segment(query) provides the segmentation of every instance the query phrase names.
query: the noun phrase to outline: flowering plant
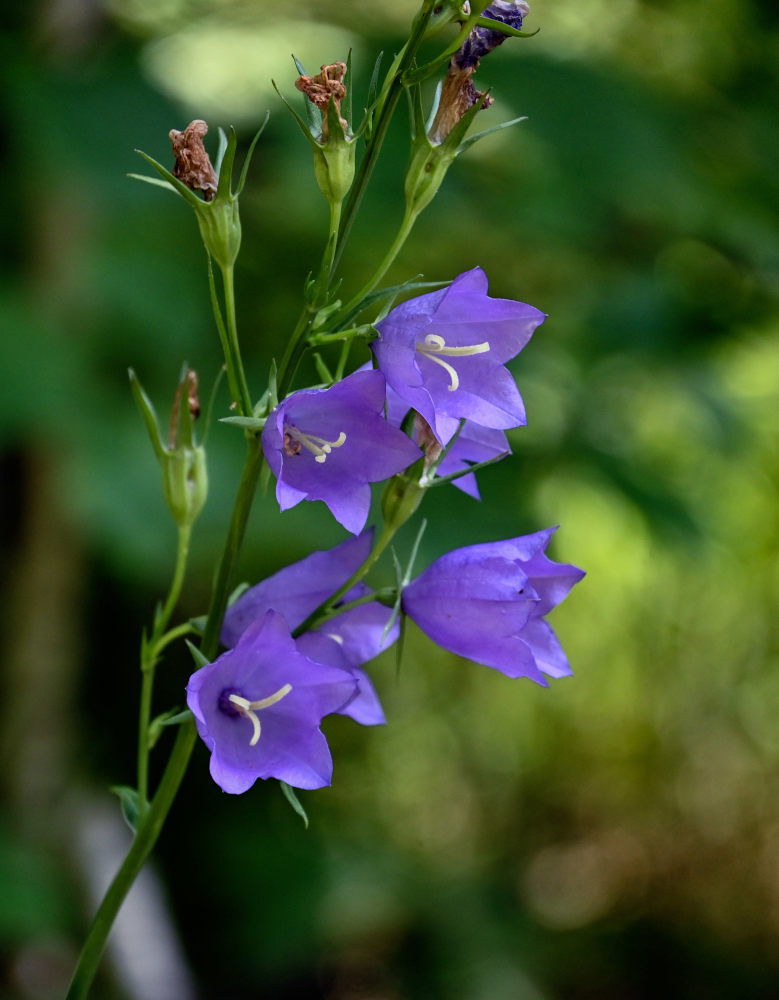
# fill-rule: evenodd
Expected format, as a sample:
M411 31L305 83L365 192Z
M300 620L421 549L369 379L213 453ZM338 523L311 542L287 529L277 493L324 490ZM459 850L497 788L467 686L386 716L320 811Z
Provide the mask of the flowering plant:
M451 280L381 288L382 279L454 160L485 132L465 138L473 119L492 102L472 84L481 60L508 36L524 36L525 0L496 0L481 12L465 2L423 0L404 45L381 80L377 67L362 123L352 122L349 61L324 65L315 77L301 72L295 86L303 94L305 118L293 112L314 153L315 177L331 209L321 263L304 283L302 308L258 399L250 393L239 340L234 289L234 265L241 248L240 200L257 136L252 142L236 186L232 180L238 137L222 135L215 166L204 146L208 125L199 119L170 134L175 160L172 171L141 153L159 176L147 179L177 193L193 208L205 248L215 324L224 355L231 406L222 419L244 436L247 454L206 614L200 619L172 624L185 576L191 533L207 497L207 456L194 431L199 409L196 374L185 369L176 390L169 443L163 443L151 403L133 372L131 386L163 472L163 490L179 534L173 582L142 642L137 782L119 791L136 836L96 916L70 988L70 1000L87 995L115 914L158 837L199 737L210 752L210 775L225 792L243 794L259 779L279 781L298 812L304 811L293 789L317 789L332 781L333 763L321 723L328 714L341 713L366 726L387 721L365 664L396 641L407 618L445 649L514 677L528 677L542 684L571 670L546 616L584 574L576 567L554 562L544 554L554 529L470 545L442 556L412 579L421 531L408 559L396 555L397 585L376 590L368 582L369 573L433 486L453 483L478 500L475 472L509 453L505 430L526 424L525 407L507 363L520 353L546 315L531 304L488 296L488 277L477 265ZM280 513L304 501L322 501L350 536L329 551L315 552L230 599L235 566L258 482L273 475ZM411 97L411 158L403 181L406 203L398 233L366 284L347 300L336 277L347 239L402 93ZM184 638L190 647L195 668L186 686L187 710L152 716L154 672L168 646ZM152 795L149 785L149 753L164 726L177 726L177 736L161 779ZM423 120L421 83L449 65L427 128ZM321 379L314 387L297 385L299 361L312 353ZM373 483L385 483L379 523L368 528ZM455 36L425 62L420 55L448 26Z

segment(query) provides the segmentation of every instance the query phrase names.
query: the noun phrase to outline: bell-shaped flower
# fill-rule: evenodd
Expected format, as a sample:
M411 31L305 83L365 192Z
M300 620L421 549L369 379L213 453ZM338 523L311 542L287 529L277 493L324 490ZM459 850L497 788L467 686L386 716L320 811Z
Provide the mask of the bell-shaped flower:
M544 616L564 599L574 584L585 575L575 566L553 562L544 553L555 528L503 541L474 545L456 550L438 559L403 590L402 610L438 645L467 658L494 668L510 677L527 677L546 686L545 675L557 678L572 673L568 661L554 633Z
M331 784L332 761L327 742L319 727L323 716L339 711L356 694L356 679L344 669L312 661L297 648L283 615L270 611L248 627L234 647L192 675L187 688L187 703L194 716L199 734L211 752L210 773L225 792L243 793L258 779L275 778L297 788L313 789Z
M301 390L284 399L270 415L263 430L262 441L265 456L277 479L276 496L282 510L290 509L302 500L322 500L345 528L356 535L361 531L368 517L371 499L370 483L386 480L421 458L421 452L408 437L384 419L385 380L380 371L357 372L326 389Z
M227 610L221 635L222 642L228 647L236 644L245 630L272 609L283 614L292 631L299 627L311 614L346 582L362 564L370 552L373 533L371 529L355 538L351 538L330 550L316 552L276 573L248 590ZM299 649L313 660L350 671L358 683L357 695L340 711L364 725L381 724L385 718L369 677L361 667L395 642L399 631L397 622L387 631L391 610L374 600L350 609L327 621L315 631L306 632L296 640ZM352 601L369 593L365 584L358 584L345 595L342 603Z
M490 298L487 294L488 280L482 269L477 267L458 276L448 288L410 299L395 308L376 327L379 336L371 345L381 371L392 389L427 420L439 441L444 442L446 431L442 417L470 420L484 427L506 429L526 423L524 406L513 377L505 367L506 363L520 352L546 315L534 307L514 300Z

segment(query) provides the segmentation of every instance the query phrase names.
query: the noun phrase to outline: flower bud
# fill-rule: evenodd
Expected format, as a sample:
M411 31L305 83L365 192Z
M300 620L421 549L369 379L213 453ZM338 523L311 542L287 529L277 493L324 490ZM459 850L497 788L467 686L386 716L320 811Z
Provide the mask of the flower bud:
M146 424L150 439L161 468L165 500L174 519L180 527L191 527L205 504L208 491L208 481L205 450L194 441L193 422L199 412L199 402L197 394L197 377L195 371L187 370L178 385L171 413L170 430L167 444L163 443L152 404L143 390L134 372L130 371L131 386L138 406Z
M482 58L504 42L508 36L498 30L477 25L472 30L458 52L453 56L452 63L461 69L476 68ZM529 12L529 6L526 0L495 0L482 12L482 16L505 24L517 30L521 29L524 18Z

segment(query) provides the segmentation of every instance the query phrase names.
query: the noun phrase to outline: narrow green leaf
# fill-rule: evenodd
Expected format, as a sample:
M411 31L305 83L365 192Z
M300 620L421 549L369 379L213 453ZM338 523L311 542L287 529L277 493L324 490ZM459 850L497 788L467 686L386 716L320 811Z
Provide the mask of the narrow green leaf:
M322 115L318 107L303 93L304 107L309 130L312 134L317 135L322 133ZM291 54L299 76L308 76L305 69L294 54Z
M294 810L303 820L305 828L308 829L309 825L309 821L306 813L298 798L294 789L283 781L279 782L282 791L288 801Z
M346 66L347 67L345 77L347 81L346 88L346 95L342 102L342 113L344 118L351 127L352 119L352 109L353 81L351 77L352 59L352 49L350 48L347 55Z
M239 178L238 185L235 194L236 197L240 195L244 188L249 167L257 143L269 120L270 115L270 111L266 111L265 117L250 145L245 158Z
M135 834L137 831L137 825L139 813L139 802L137 790L128 786L111 786L110 791L117 795L120 800L122 815L131 831Z
M318 146L316 135L321 134L321 115L315 107L314 108L320 115L320 127L318 132L314 133L308 125L280 92L274 80L271 80L272 84L278 95L287 108L296 120L301 131L314 148ZM312 103L306 97L307 105Z
M235 129L231 125L227 144L220 165L216 198L221 199L226 199L230 197L231 193L231 179L233 166L237 147L237 135Z
M261 431L265 425L267 418L261 418L250 416L231 416L227 417L219 418L219 423L231 424L253 432Z
M458 155L481 139L493 133L509 127L520 122L527 120L527 116L521 116L514 119L504 122L485 130L483 130L465 139L458 148L457 153Z
M159 715L152 720L149 726L147 742L148 748L151 749L155 746L161 735L164 727L181 724L191 718L192 714L188 708L182 711L177 708L173 708Z
M186 639L186 644L189 649L196 666L198 669L208 665L211 661L207 659L200 649L193 644L190 640Z
M166 189L174 194L178 194L178 193L171 183L158 177L152 177L135 173L127 173L128 178L136 179L143 182Z
M132 368L129 368L128 374L133 395L146 426L157 459L162 460L166 452L165 446L161 437L153 405L142 387L140 382Z
M193 207L197 210L202 210L206 203L199 198L184 184L169 171L157 161L141 150L136 150L158 173L163 179L167 182Z

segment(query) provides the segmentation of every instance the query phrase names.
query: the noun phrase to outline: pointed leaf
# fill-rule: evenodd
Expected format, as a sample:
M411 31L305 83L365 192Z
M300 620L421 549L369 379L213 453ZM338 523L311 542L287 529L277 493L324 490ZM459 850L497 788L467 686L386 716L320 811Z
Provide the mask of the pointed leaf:
M322 114L318 107L304 93L302 94L305 112L309 130L312 135L319 135L322 131ZM293 54L292 57L299 75L300 76L308 76L304 68L297 58Z
M318 142L309 127L281 93L278 88L275 81L271 80L272 84L278 95L287 108L296 120L301 131L315 149L319 146Z
M178 194L178 193L171 183L158 177L152 177L135 173L128 173L127 177L134 179L156 186L166 189L174 194Z
M294 810L303 820L305 828L308 829L309 825L309 821L306 813L298 798L294 789L283 781L280 781L281 790Z
M527 116L521 116L514 119L504 122L485 130L483 130L465 139L460 145L457 150L458 155L464 151L476 142L485 137L493 133L509 127L520 122L527 120Z
M221 161L218 182L216 199L228 199L231 195L231 179L233 166L237 147L237 135L235 130L231 125L229 133L229 137L225 151Z
M236 197L240 195L244 188L249 167L256 145L269 120L270 112L266 111L264 119L253 139L247 152L239 178L238 186L235 193Z
M249 431L256 432L261 431L264 427L266 422L266 418L261 418L250 416L229 416L227 417L219 418L219 422L232 425L237 426Z
M146 153L140 150L134 150L140 155L153 167L164 180L168 183L193 207L198 210L202 210L206 204L199 198L182 182L163 166Z
M123 817L131 831L135 834L137 831L137 825L139 813L139 802L137 790L128 786L111 786L109 790L119 797Z
M145 422L150 439L156 455L159 460L163 460L166 450L157 423L156 416L153 405L143 389L133 369L131 367L128 371L132 392L139 410Z
M346 86L346 95L342 102L342 113L345 120L351 125L352 119L352 103L353 83L351 75L352 61L352 49L350 48L347 55L345 77L348 82Z
M218 177L220 173L224 156L226 151L228 142L227 137L223 129L219 126L218 133L218 145L216 157L214 163L214 170Z
M186 639L185 641L187 646L198 669L208 665L211 661L207 659L200 649L193 644L190 640Z

